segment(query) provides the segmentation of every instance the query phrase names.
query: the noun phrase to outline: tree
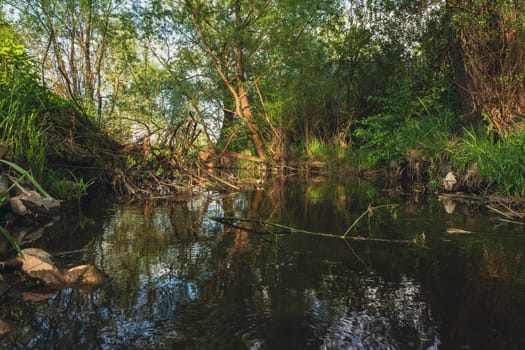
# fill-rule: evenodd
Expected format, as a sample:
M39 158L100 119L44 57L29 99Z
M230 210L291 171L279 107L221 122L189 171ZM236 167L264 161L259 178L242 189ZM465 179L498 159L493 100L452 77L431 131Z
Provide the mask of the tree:
M79 99L84 100L95 110L99 121L102 117L104 103L103 98L104 88L104 62L108 53L110 36L111 21L117 9L123 4L124 0L53 0L47 1L39 0L15 1L5 0L9 5L18 10L20 28L21 32L25 32L26 41L40 61L42 81L64 97L72 97L80 107L84 104Z
M459 87L462 95L464 115L479 119L484 115L489 123L489 128L495 129L496 133L504 137L522 129L524 125L522 117L525 113L525 5L523 1L506 0L502 1L488 0L461 0L446 2L450 24L453 31L452 35L456 45L453 57L453 62Z
M156 35L166 41L171 41L181 54L177 59L191 58L193 65L191 72L196 75L205 75L213 83L219 81L227 91L233 103L232 109L226 105L227 100L218 94L215 101L222 101L224 110L232 113L242 122L250 137L259 160L264 162L269 159L269 135L276 134L266 130L272 128L271 121L264 112L264 91L258 89L273 71L281 69L280 65L298 48L299 39L307 30L311 30L326 4L322 2L307 3L295 0L265 1L251 1L243 0L225 1L182 0L173 2L170 6L154 2L150 8L151 17L156 19ZM202 56L196 59L194 55L186 54L198 50ZM207 69L213 66L213 72Z

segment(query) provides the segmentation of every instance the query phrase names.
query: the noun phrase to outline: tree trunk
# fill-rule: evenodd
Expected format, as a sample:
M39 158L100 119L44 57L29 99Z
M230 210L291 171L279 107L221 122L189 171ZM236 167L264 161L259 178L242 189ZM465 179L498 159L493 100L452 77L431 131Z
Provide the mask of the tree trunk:
M239 90L240 104L240 109L239 114L250 133L252 141L259 157L263 161L267 161L267 155L264 142L262 138L259 133L257 126L254 122L246 90L245 90L243 82L240 82L238 90Z
M248 130L257 153L262 162L267 160L267 154L264 141L254 120L250 106L248 92L245 86L245 77L243 57L243 43L241 35L246 29L242 20L240 0L235 0L235 23L238 35L232 54L235 56L235 77L229 77L227 71L221 64L221 60L215 52L204 31L204 27L201 24L204 20L198 8L190 0L185 0L185 5L190 10L194 24L199 36L203 48L211 60L216 71L235 101L235 112Z
M483 2L468 0L461 0L454 3L447 1L447 8L452 24L456 29L455 37L459 45L460 55L454 58L458 84L461 90L464 110L465 114L473 113L486 116L489 123L489 128L494 129L499 135L504 137L523 129L524 125L520 117L525 114L525 34L522 17L525 13L525 6L523 2L503 1L499 2L495 1Z
M88 1L87 5L88 7L87 20L85 26L85 33L83 39L83 43L85 78L85 95L93 107L94 105L94 75L92 70L91 55L92 34L93 28L92 29L93 13L93 6L92 1Z
M235 54L237 71L236 72L237 87L238 95L237 112L243 121L250 133L253 143L258 155L263 161L267 161L267 156L264 142L253 119L252 111L251 111L248 94L245 85L245 73L244 66L243 43L241 33L245 30L241 14L241 7L240 0L236 0L235 5L235 15L238 37L236 44L236 50Z

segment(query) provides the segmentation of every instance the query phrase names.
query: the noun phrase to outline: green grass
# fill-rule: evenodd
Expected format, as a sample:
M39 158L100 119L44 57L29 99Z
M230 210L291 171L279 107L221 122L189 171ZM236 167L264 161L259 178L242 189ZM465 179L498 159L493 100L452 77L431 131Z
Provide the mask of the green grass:
M525 131L503 139L496 139L486 133L480 133L470 129L464 130L464 137L459 141L455 147L449 150L451 157L451 161L456 168L464 172L472 165L476 164L485 183L487 191L494 192L498 192L505 195L518 196L525 197Z
M46 121L49 117L49 107L51 100L49 91L40 85L32 62L22 46L7 38L0 38L0 113L2 117L0 121L0 141L4 144L13 152L16 159L26 167L30 165L34 175L41 180L44 170L47 144L44 135Z
M373 117L371 121L366 122L361 129L357 129L354 134L361 142L356 151L362 169L371 169L379 166L383 166L389 161L393 160L401 164L408 161L408 158L416 158L420 161L426 163L426 173L434 171L433 167L437 167L441 163L446 162L448 157L446 150L453 131L458 128L459 118L454 116L449 110L428 110L422 115L413 117L401 123L397 122L392 125L393 116L378 115ZM372 128L365 131L364 126Z

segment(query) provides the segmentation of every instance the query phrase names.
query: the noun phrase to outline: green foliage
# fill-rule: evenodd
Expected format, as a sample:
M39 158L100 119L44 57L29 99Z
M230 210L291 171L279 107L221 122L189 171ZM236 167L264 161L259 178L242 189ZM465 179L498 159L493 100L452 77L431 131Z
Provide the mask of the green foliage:
M385 91L382 95L369 97L370 104L374 105L378 113L369 115L355 121L353 136L361 168L371 168L390 160L403 161L409 152L416 152L420 158L430 159L440 154L446 146L449 135L457 129L460 122L454 102L450 100L450 94L454 92L448 81L440 74L435 72L423 62L419 62L418 66L411 71L402 71L390 78Z
M522 193L520 148L524 144L521 136L497 141L468 134L456 144L463 152L452 152L450 142L461 129L459 94L456 88L453 66L457 55L450 40L454 30L487 35L478 37L481 49L486 44L495 50L476 51L491 58L477 63L506 59L515 73L486 82L486 86L501 85L503 92L514 91L510 83L523 84L522 64L511 57L522 59L523 7L516 2L458 1L459 6L408 1L334 1L326 2L287 0L255 2L246 0L224 1L144 1L130 9L125 6L111 7L112 1L102 0L86 3L55 1L38 2L31 0L19 5L21 30L34 41L30 52L35 52L48 80L75 96L75 107L40 85L32 61L9 26L0 26L0 110L0 141L12 149L18 162L40 180L47 176L54 183L53 193L82 195L91 182L82 180L84 174L46 171L50 159L91 165L99 163L100 146L91 117L96 115L119 141L128 141L133 131L154 134L160 137L145 160L132 159L128 165L139 171L156 170L159 176L171 173L169 168L147 169L159 158L177 157L179 167L187 166L198 145L250 154L267 153L279 161L283 159L320 160L334 166L349 166L355 156L363 169L384 165L391 160L407 163L414 159L425 163L427 175L439 176L439 165L451 161L465 171L475 161L490 188L514 194ZM81 39L89 40L91 52L70 51L75 57L69 63L60 46L77 48ZM186 119L201 135L199 139L181 137ZM70 82L54 81L61 76L51 66L58 66L62 59ZM94 19L91 37L77 31L87 19ZM504 35L514 40L511 46L499 45ZM499 71L498 65L490 63L482 72ZM40 42L50 42L48 53L38 47ZM47 11L51 19L34 21ZM81 65L87 57L96 58L91 64ZM63 21L65 12L78 15ZM498 95L490 95L490 100L501 101ZM51 27L58 37L48 37Z
M488 190L497 191L506 195L510 195L525 196L525 131L505 139L496 139L485 133L481 133L475 132L472 128L464 131L465 136L452 148L448 150L452 161L456 168L465 173L474 164L476 164L480 174L483 178Z
M0 113L4 116L0 121L0 141L10 148L18 160L26 166L30 165L38 179L42 177L45 161L45 156L47 144L44 136L45 122L48 116L50 96L49 92L38 84L31 60L25 51L24 47L8 37L0 37Z
M52 169L48 169L46 176L48 180L49 191L53 193L55 197L68 200L71 199L76 199L81 200L79 199L87 194L87 189L95 183L95 179L91 179L86 182L83 177L80 177L70 170L66 168L66 174Z

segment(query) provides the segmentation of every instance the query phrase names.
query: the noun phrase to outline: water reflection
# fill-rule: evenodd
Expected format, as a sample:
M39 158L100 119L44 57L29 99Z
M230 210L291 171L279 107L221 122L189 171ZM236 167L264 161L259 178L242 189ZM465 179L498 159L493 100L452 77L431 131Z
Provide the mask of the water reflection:
M297 183L280 180L264 190L233 194L203 193L187 201L146 203L113 207L92 217L99 217L74 235L85 234L92 240L69 238L67 249L88 248L71 263L87 262L96 264L111 276L111 283L94 292L67 289L53 294L49 299L32 303L21 303L15 299L6 299L0 307L0 318L17 325L20 332L0 339L3 348L67 349L185 349L426 349L471 347L518 348L525 344L525 338L520 331L525 322L525 276L522 267L524 245L522 232L484 215L473 215L459 204L450 215L440 202L417 194L408 196L383 190L365 183ZM425 248L363 242L347 245L341 239L295 235L281 236L263 236L247 231L253 224L243 223L245 229L226 227L208 218L215 216L259 218L313 231L342 233L369 204L401 203L398 212L378 212L357 226L359 235L388 238L410 238L417 232L427 232L428 244ZM446 227L462 227L478 233L467 235L447 236ZM59 246L49 239L47 249Z

